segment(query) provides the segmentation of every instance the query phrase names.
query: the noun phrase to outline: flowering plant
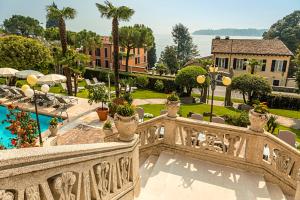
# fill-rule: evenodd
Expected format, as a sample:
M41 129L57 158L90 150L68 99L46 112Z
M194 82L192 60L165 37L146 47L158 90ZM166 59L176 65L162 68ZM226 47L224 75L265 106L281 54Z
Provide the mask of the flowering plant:
M20 148L31 147L36 145L36 140L38 136L38 129L36 121L31 118L30 113L24 111L20 111L17 107L12 106L14 105L7 105L9 112L6 116L7 119L3 120L2 123L6 122L10 124L6 129L8 129L11 133L12 134L17 136L11 140L11 143L13 147Z

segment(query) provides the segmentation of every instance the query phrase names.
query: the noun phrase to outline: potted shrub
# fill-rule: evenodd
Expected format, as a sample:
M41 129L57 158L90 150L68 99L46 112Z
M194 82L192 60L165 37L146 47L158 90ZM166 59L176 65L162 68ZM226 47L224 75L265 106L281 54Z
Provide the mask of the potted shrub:
M101 122L107 120L108 112L108 108L104 107L104 103L108 101L108 93L107 88L103 85L97 85L92 87L91 86L88 90L89 92L88 99L89 99L88 101L90 104L95 103L101 103L102 106L97 108L96 111Z
M111 121L107 120L104 124L103 127L103 131L105 134L106 135L110 135L112 132L112 125Z
M171 94L171 95L167 97L167 101L166 105L168 113L167 116L170 117L174 118L177 117L177 114L179 110L180 105L179 101L179 97L174 93Z
M117 109L114 117L114 121L119 134L119 139L122 141L129 141L133 140L134 136L138 123L138 115L137 115L133 106L129 104L124 104L126 105L119 105Z
M55 117L51 119L49 123L49 129L51 133L51 136L57 136L58 128L58 119Z
M267 116L268 110L266 103L259 103L259 104L254 106L254 109L250 110L249 112L250 128L252 131L259 132L264 132L264 128L268 120L268 114Z

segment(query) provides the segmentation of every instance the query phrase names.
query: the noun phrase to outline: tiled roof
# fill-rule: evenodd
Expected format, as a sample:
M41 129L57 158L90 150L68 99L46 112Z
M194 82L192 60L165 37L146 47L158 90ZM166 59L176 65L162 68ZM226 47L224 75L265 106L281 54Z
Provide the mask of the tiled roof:
M222 53L243 54L268 55L273 55L292 56L293 54L285 45L281 40L275 39L271 40L255 39L213 39L212 42L212 48L211 50L212 54L217 53Z

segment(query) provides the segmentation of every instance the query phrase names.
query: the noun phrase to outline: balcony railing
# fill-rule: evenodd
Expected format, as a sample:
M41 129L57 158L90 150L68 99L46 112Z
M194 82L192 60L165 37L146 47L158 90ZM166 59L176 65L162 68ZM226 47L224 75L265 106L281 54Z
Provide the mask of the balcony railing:
M140 154L146 154L147 155L154 154L158 155L162 151L170 151L199 159L205 160L224 165L242 169L253 172L263 174L266 180L278 184L285 193L291 195L295 195L295 190L299 194L299 189L297 190L298 171L300 167L300 155L299 151L285 143L276 137L269 133L260 133L254 132L246 128L237 127L223 124L218 124L178 117L176 118L170 118L166 116L161 116L140 124L137 132L140 136L141 143Z
M128 143L116 142L98 144L78 145L47 147L0 151L0 200L38 200L42 199L53 200L59 199L64 200L69 200L82 199L86 200L93 199L121 199L119 198L133 199L135 194L139 188L138 184L139 180L138 163L138 138L136 137L134 141Z

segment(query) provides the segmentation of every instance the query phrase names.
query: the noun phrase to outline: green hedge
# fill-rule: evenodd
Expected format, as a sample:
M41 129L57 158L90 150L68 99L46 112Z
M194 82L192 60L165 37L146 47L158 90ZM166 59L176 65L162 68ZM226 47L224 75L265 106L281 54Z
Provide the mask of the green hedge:
M164 92L166 93L170 93L177 90L179 88L178 87L175 83L175 82L174 78L170 78L164 77L155 76L144 74L139 74L124 72L120 72L119 77L121 79L126 79L130 77L135 78L139 76L147 76L149 82L147 86L147 89L155 90L155 84L157 80L161 80L163 82L164 86ZM90 79L94 77L96 77L101 81L105 82L109 81L107 79L108 70L98 69L86 69L86 71L84 75L84 77ZM111 80L112 82L114 81L113 72L111 75Z
M268 107L273 108L281 109L300 110L300 97L289 95L272 94L270 95L261 97L260 101L263 102L267 102L268 106Z

